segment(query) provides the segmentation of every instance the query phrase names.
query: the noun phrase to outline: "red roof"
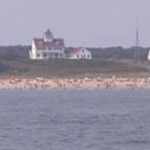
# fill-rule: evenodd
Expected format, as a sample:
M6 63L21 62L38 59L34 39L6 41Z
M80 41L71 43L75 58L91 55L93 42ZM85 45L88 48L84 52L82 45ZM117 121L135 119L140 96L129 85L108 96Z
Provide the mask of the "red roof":
M46 41L42 38L34 38L34 42L37 49L42 49L40 50L55 48L61 49L64 48L65 44L64 46L64 40L62 39L54 39L51 41Z
M85 48L80 47L78 48L74 48L70 49L69 53L71 54L75 54L80 52Z

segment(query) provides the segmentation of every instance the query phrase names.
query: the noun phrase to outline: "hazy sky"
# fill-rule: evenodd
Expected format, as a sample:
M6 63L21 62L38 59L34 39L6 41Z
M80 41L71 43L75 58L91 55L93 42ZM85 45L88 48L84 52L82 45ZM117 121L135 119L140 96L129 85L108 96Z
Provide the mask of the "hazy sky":
M136 17L138 12L139 19L140 44L143 46L150 46L150 0L0 0L0 45L28 44L30 44L33 37L38 37L42 36L45 29L50 28L53 33L55 37L63 37L67 46L101 46L99 47L117 46L119 45L127 47L133 46L135 43Z

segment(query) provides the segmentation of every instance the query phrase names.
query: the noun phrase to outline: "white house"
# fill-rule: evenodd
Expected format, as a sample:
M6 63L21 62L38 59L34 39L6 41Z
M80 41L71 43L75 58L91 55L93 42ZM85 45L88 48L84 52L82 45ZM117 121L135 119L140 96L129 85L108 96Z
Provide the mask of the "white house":
M30 59L45 59L56 58L58 59L65 58L65 47L64 40L62 39L58 39L54 38L52 34L49 29L45 32L45 33L43 38L34 38L32 42L32 46L30 51L29 52Z
M90 51L88 49L81 47L80 48L76 48L70 49L70 50L67 55L67 58L70 59L92 59L92 55Z

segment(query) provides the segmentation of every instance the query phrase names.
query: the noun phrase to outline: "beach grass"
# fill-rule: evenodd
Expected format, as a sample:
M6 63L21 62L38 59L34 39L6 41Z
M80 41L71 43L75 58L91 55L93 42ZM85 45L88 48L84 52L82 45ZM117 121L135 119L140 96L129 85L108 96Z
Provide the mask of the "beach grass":
M14 76L21 77L31 78L32 77L47 77L45 78L54 77L69 77L74 77L78 76L82 77L87 76L113 76L111 75L120 76L149 76L149 69L150 63L148 62L137 62L126 60L74 60L54 60L56 59L50 60L32 60L21 58L8 58L6 59L0 60L5 67L6 65L6 69L1 70L0 77Z

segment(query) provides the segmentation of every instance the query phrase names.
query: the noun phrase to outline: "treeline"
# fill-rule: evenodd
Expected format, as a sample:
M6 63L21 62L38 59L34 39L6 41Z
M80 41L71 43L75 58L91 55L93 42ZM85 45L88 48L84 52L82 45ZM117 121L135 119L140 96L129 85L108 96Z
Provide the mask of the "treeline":
M93 58L97 59L101 58L102 59L127 59L132 60L134 59L147 60L148 55L150 48L136 47L125 48L121 47L110 47L108 48L89 48L89 49L92 53Z
M15 46L0 46L0 58L5 58L3 59L12 58L19 58L17 57L22 58L29 58L29 51L31 48L31 46L25 46L27 45L24 46L19 45Z
M100 48L86 48L90 50L94 59L127 59L132 60L136 58L143 60L147 60L148 55L150 48L142 48L144 47L136 48L137 47L124 48L120 46L118 47ZM31 46L24 46L18 45L16 46L0 46L0 58L5 58L3 59L12 58L24 58L28 59L29 57L29 51L31 48ZM66 49L66 53L71 48L69 47L67 48Z

